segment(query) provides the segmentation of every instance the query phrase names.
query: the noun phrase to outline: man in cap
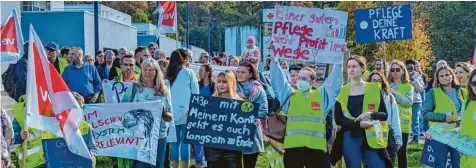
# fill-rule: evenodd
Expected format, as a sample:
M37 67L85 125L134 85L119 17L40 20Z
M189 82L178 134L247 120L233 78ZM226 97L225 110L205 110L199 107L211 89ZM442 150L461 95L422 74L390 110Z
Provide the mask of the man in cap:
M69 64L67 59L65 58L59 58L57 57L59 49L58 45L52 41L45 46L45 52L46 50L47 57L50 63L53 64L58 73L62 74L64 70Z

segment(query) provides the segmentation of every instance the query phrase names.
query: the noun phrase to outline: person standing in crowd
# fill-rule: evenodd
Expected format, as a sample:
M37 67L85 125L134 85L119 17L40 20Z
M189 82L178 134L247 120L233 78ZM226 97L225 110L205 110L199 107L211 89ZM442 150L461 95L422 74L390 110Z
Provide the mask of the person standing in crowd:
M260 122L266 120L268 113L268 105L266 93L261 82L260 82L258 74L258 70L255 65L250 62L246 61L241 63L237 70L238 92L243 99L259 105L257 120L256 132L255 132L253 148L251 152L243 152L243 163L244 168L255 168L257 160L259 153L264 152L263 132L262 131Z
M101 90L101 79L94 65L85 63L83 61L83 50L78 47L73 47L70 51L69 55L73 56L73 64L66 67L62 75L63 79L68 87L73 92L78 92L81 96L85 98L86 103L95 103L98 99L99 94Z
M219 57L213 57L212 60L212 65L221 66L223 65L222 59Z
M69 49L70 51L69 47L63 47L60 52L62 58L66 59L68 63L69 66L72 62L72 60L71 57L67 54L69 54Z
M119 49L119 55L117 56L116 57L114 60L113 66L119 68L120 68L121 64L121 62L120 62L123 56L124 58L125 54L126 56L128 52L126 48L124 47L123 47Z
M412 121L417 119L412 119L412 109L414 89L409 79L409 75L406 67L402 62L398 60L393 60L390 66L391 67L390 74L388 77L390 84L391 89L390 92L395 98L398 105L399 111L400 122L402 133L403 146L399 149L397 153L398 159L398 164L399 168L407 168L408 162L407 146L409 138L409 135L412 131Z
M198 82L200 95L207 96L212 96L215 92L215 83L213 79L212 78L213 70L211 65L209 64L204 64L200 66L199 75L200 81ZM195 163L196 161L196 168L201 168L205 165L204 160L205 162L204 149L203 145L197 144L193 144Z
M159 60L158 62L161 69L164 74L166 74L166 70L168 69L166 69L169 63L169 61L167 60Z
M417 71L416 66L416 61L412 60L408 60L405 62L408 73L410 80L410 84L413 86L414 90L413 97L412 114L411 131L412 139L409 143L416 144L419 142L420 128L419 124L424 124L419 122L419 118L421 111L422 102L421 92L424 92L425 86L425 85L424 81L420 73Z
M291 86L294 90L298 90L297 86L298 78L299 71L305 67L301 64L296 64L298 65L291 65L289 70L290 72L290 78L291 80L289 81L291 85Z
M91 65L95 66L94 63L95 65L95 61L93 56L89 55L85 55L84 58L84 62L87 63L91 64ZM104 61L102 64L98 64L97 66L104 64Z
M199 63L201 64L205 64L209 63L209 56L208 52L202 52L200 55L199 59Z
M387 117L387 121L390 128L388 142L387 151L393 164L395 164L395 159L397 155L397 152L403 144L402 137L401 127L400 123L398 105L391 91L390 85L387 81L385 77L379 72L372 72L369 77L368 82L373 82L378 83L381 85L383 100L384 100L386 109L388 113Z
M166 60L167 56L166 57L166 53L165 51L161 49L156 49L158 50L155 50L153 57L156 61L162 60Z
M185 133L186 127L186 113L188 113L189 106L190 102L190 98L192 94L199 94L197 78L194 71L186 67L189 65L191 57L190 53L185 49L178 49L173 51L171 55L170 62L167 69L166 79L170 81L171 88L173 107L173 113L177 136L177 142L172 143L171 158L173 168L179 168L179 161L181 161L182 168L188 168L190 159L190 145L184 143Z
M327 143L326 136L326 117L330 112L341 87L343 82L342 75L342 65L335 65L330 76L325 82L324 86L316 89L311 88L311 82L316 79L316 72L312 69L308 67L299 70L297 80L298 80L296 89L293 88L286 78L284 72L279 63L277 58L272 58L271 65L271 75L273 87L276 91L276 99L283 104L282 107L283 112L287 114L286 133L284 140L284 163L285 167L301 168L306 167L330 167L327 154L331 146ZM311 135L306 133L311 131Z
M421 75L424 84L424 88L420 93L420 95L422 103L425 101L426 89L428 86L428 79L426 75L427 74L424 74L421 68L421 64L416 59L415 62L415 69L417 73ZM418 115L419 121L419 130L420 134L419 135L420 137L424 137L424 129L427 124L427 120L426 122L423 118L423 113L421 108L420 107L419 117Z
M105 63L97 66L97 70L100 76L101 80L108 79L109 79L109 75L111 70L112 67L113 69L113 62L115 59L115 53L111 50L106 50L104 54L105 59Z
M468 91L468 98L465 102L465 104L462 108L462 119L460 127L459 132L460 135L468 137L474 140L476 140L476 131L473 130L476 126L476 111L474 110L476 107L476 70L473 70L470 75L469 78L467 85ZM462 155L461 158L460 163L460 167L464 168L468 168L473 167L476 165L476 158L468 155Z
M93 58L91 59L96 61L91 65L99 66L97 65L101 65L105 62L104 59L104 54L103 50L100 50L96 52L96 54L95 58ZM69 56L73 59L74 61L73 57L74 56Z
M432 77L428 83L428 85L425 90L427 94L434 86L435 82L435 78ZM436 63L435 70L437 70L437 69L442 67L445 66L449 67L448 63L444 60L440 60ZM425 97L426 99L426 96Z
M6 111L2 108L0 108L0 162L0 167L5 166L3 167L9 168L14 166L11 159L9 149L11 145L13 145L14 136L12 123Z
M233 67L238 67L239 65L239 59L237 57L233 57L231 58L230 59L228 65L228 66Z
M118 72L118 76L111 80L116 80L122 82L138 82L140 74L137 74L136 69L135 59L132 53L128 53L128 54L122 57L121 60L121 68L115 68L115 71Z
M136 91L135 96L131 98L133 102L156 101L161 101L164 106L160 123L159 139L156 151L157 149L156 167L164 168L165 155L166 151L167 140L169 124L173 117L172 112L172 102L169 89L167 87L164 82L164 77L162 72L157 62L153 58L145 59L141 65L142 69L142 73L138 84L134 86ZM138 161L135 161L134 168L148 168L153 166L150 164ZM159 124L157 121L155 124Z
M219 55L219 57L220 57L222 61L222 65L225 66L227 66L227 54L225 52L221 52Z
M208 168L242 168L242 152L233 150L215 148L211 147L205 147L205 154L208 166ZM220 72L216 78L216 86L215 88L216 92L212 95L215 97L231 99L238 100L243 100L237 92L237 83L236 78L233 72L228 71L226 72Z
M49 42L45 47L47 57L50 63L53 64L57 72L61 75L66 67L69 65L67 60L64 58L58 58L57 56L59 48L57 44L53 42Z
M21 96L25 94L26 94L27 76L28 58L28 54L29 42L26 42L23 47L24 49L24 53L22 57L17 61L14 71L14 81L16 85L15 86L15 98L16 102L18 102Z
M240 61L241 62L247 61L252 63L257 67L259 66L259 62L261 57L259 48L257 47L256 46L256 42L255 37L251 36L247 38L247 44L240 58L241 58Z
M458 93L463 99L464 102L468 97L468 88L466 88L466 84L468 83L469 75L471 73L472 69L471 64L470 64L466 62L457 62L455 66L455 75L457 80L460 85L460 89Z
M368 83L364 81L362 75L365 73L366 67L365 59L359 56L351 56L346 62L348 76L352 81L341 88L335 104L335 123L343 128L337 133L337 137L333 145L332 150L333 162L343 155L347 168L360 168L362 164L362 158L369 168L377 168L392 167L392 163L386 152L388 137L388 126L385 121L387 121L387 111L385 107L385 102L380 90L380 85L376 83ZM375 128L374 125L375 125L382 129Z
M147 48L143 46L138 46L134 52L135 61L135 69L134 73L138 75L142 74L141 73L141 68L140 66L143 60L151 57ZM109 80L111 80L117 77L119 73L119 72L115 70L110 71Z
M158 44L154 42L153 42L149 43L149 44L147 48L149 52L149 56L150 54L152 56L155 52L156 49L158 49Z
M456 125L456 121L459 120L459 113L463 104L463 98L458 94L460 87L453 70L448 65L442 65L435 71L435 80L433 88L426 94L425 102L423 104L423 116L425 120L429 121L429 126L435 125L439 125L447 131L455 131ZM435 141L434 141L432 145L435 155L436 160L435 161L435 167L445 167L449 156L451 159L452 168L458 168L460 164L460 155L457 150L445 144Z

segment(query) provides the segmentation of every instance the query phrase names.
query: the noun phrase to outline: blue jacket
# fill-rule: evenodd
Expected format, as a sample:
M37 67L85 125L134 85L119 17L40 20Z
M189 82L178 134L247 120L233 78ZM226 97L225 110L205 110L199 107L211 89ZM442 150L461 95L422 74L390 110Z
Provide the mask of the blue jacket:
M102 65L100 65L96 66L97 70L98 73L101 79L101 80L108 79L110 72L113 68L115 71L115 67L113 65L111 68L108 74L107 72L106 74L106 65L104 64Z
M343 83L343 79L342 75L343 73L343 69L341 64L335 64L331 73L327 79L324 82L323 86L320 87L319 90L323 99L323 107L325 116L327 116L335 103L338 94ZM272 60L270 69L272 85L275 91L275 95L278 100L282 103L285 103L282 109L284 113L288 114L289 105L289 101L284 102L294 91L288 81L285 75L278 62Z
M174 119L175 125L182 125L187 123L185 113L189 110L190 98L192 94L199 94L197 78L194 71L188 68L183 67L180 71L173 84L171 87L171 95L173 110Z
M14 72L14 81L16 85L15 86L15 99L18 103L20 97L25 94L26 94L27 77L28 57L28 53L25 53L22 58L17 61Z
M432 88L427 92L425 96L425 100L422 107L423 115L425 121L438 122L444 122L446 118L446 114L440 113L436 113L433 111L435 108L434 93L434 89L442 89L440 88ZM453 100L454 105L455 103L456 111L458 114L461 110L461 106L463 106L463 102L460 102L462 101L458 99L458 101ZM424 131L425 129L425 131L429 129L429 125L425 124ZM456 92L458 91L459 87L455 87L457 88L454 88Z

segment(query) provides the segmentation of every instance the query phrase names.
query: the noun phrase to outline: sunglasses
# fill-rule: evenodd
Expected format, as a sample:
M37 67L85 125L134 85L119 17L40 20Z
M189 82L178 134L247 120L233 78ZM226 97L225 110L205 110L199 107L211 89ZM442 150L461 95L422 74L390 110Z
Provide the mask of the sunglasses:
M470 84L471 86L476 87L476 81L471 81Z
M391 72L400 72L401 70L401 68L391 68Z

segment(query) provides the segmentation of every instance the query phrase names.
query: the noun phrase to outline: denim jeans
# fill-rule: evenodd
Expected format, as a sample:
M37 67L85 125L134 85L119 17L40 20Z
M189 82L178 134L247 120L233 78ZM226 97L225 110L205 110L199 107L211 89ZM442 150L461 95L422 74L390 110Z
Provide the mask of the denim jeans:
M362 158L365 158L364 159L367 164L368 168L379 168L386 167L385 163L383 159L378 153L377 151L373 149L367 148L362 149L362 144L367 142L364 142L364 138L355 138L351 137L351 135L350 131L346 131L345 133L344 131L343 148L343 154L344 158L347 168L360 168L362 164Z
M171 143L172 147L171 152L171 161L190 161L190 152L191 154L190 148L190 144L185 144L184 142L185 136L186 124L182 124L184 125L175 125L176 128L177 142Z
M204 166L206 165L205 160L204 150L204 146L202 145L197 144L193 144L194 154L194 156L196 164L202 164Z
M419 118L422 106L422 104L420 103L414 103L412 106L412 116L411 133L412 137L418 137L420 133Z

